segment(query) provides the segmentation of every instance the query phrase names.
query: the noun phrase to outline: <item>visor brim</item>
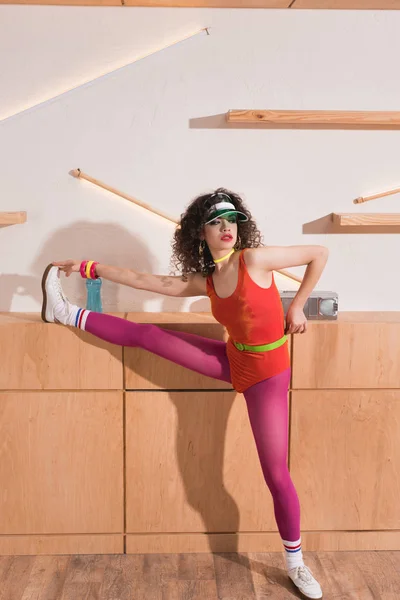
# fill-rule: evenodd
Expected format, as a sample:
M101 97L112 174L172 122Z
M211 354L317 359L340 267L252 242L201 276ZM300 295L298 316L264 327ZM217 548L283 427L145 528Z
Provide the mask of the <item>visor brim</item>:
M212 218L205 222L205 224L208 224L215 220L224 216L235 214L237 215L238 221L239 221L243 222L248 221L248 216L243 213L239 211L229 210L222 210L213 215Z

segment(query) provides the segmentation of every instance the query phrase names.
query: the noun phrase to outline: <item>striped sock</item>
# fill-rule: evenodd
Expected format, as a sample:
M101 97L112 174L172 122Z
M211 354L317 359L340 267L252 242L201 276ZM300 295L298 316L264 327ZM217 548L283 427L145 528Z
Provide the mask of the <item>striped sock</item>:
M80 329L85 330L86 322L87 318L91 311L84 309L74 305L69 305L69 311L66 324Z
M287 570L293 569L293 568L304 565L301 546L301 537L298 541L290 541L282 540L284 547Z

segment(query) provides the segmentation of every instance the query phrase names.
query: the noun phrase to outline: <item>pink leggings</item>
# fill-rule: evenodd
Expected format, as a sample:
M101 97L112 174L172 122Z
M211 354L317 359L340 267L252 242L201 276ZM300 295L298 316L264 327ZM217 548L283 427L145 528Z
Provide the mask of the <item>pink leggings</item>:
M297 541L300 537L300 507L298 497L287 466L288 430L288 408L287 395L290 377L290 367L283 372L250 387L244 392L250 421L264 477L273 498L275 517L281 538L286 541ZM166 330L152 324L139 324L105 314L90 312L86 322L85 330L106 341L122 346L139 347L198 373L220 380L231 383L229 362L226 353L226 343L189 333Z

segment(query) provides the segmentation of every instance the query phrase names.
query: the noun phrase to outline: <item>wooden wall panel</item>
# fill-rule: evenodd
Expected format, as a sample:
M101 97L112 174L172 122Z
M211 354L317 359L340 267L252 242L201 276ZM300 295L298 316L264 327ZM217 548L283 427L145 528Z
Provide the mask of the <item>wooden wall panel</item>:
M127 554L144 553L175 553L214 552L277 552L282 553L282 542L278 532L240 532L236 534L196 534L192 533L172 534L167 533L159 534L127 534L126 539L126 550ZM396 550L400 549L400 531L323 531L311 532L301 529L302 547L304 551L354 551Z
M371 9L380 10L385 9L392 10L400 8L400 0L295 0L295 3L291 0L0 0L0 4L23 4L89 6L123 6L121 5L140 7L174 7L189 8L193 7L200 8L260 8L270 9L285 8L332 9L341 9L362 10Z
M122 0L0 0L0 4L33 5L43 5L48 6L52 5L69 6L100 6L98 7L107 6L123 6Z
M12 393L0 393L0 478L2 491L0 497L0 534L56 534L123 533L123 392L81 392L77 393L55 392L16 392Z
M310 323L306 335L293 335L293 366L292 385L293 389L304 389L373 388L397 388L400 384L400 322L320 322L315 324Z
M126 552L281 551L270 494L263 478L247 414L245 400L225 384L193 373L145 351L125 347L127 387L140 388L137 392L127 391L124 414L122 350L110 345L96 346L91 335L59 326L42 324L38 318L0 314L0 342L3 349L0 377L0 457L0 554L120 553L124 551L124 422L126 418ZM301 501L303 546L308 550L399 549L400 520L398 513L400 446L398 439L400 412L400 313L343 313L337 322L310 322L306 336L293 335L293 375L291 403L290 469ZM128 316L134 320L226 341L223 328L207 314L140 313ZM109 387L116 391L95 391L97 386ZM182 390L167 393L163 388Z
M249 422L244 397L233 392L149 392L126 392L126 508L127 532L149 533L158 532L205 532L276 531L272 500L262 474Z
M13 536L0 535L0 555L60 555L83 554L124 554L124 538L123 534L111 534L105 535L99 534L97 535L11 535Z
M83 331L54 324L44 324L37 318L18 322L16 317L5 323L5 316L0 314L0 346L3 350L1 354L2 366L0 370L0 390L32 390L43 389L48 390L123 389L122 348L106 343Z
M400 9L400 0L295 0L295 1L291 8L320 9L333 9L370 10L389 10Z
M0 4L31 4L54 5L93 6L112 6L121 5L140 7L157 7L206 8L285 8L289 7L291 0L0 0Z
M164 7L181 7L186 8L190 7L207 8L283 8L289 7L291 0L125 0L127 6L141 6Z
M302 508L302 527L306 530L371 530L400 529L400 513L398 509L400 486L400 446L399 441L400 419L400 390L353 390L329 391L304 390L292 392L290 460L290 470L299 495Z
M152 354L145 350L134 348L125 348L124 359L125 363L125 383L126 389L204 389L232 389L232 385L197 373L158 356ZM226 340L226 335L222 326L217 323L177 323L158 324L164 329L186 332L217 340ZM132 317L128 315L128 321ZM174 344L174 338L170 342Z

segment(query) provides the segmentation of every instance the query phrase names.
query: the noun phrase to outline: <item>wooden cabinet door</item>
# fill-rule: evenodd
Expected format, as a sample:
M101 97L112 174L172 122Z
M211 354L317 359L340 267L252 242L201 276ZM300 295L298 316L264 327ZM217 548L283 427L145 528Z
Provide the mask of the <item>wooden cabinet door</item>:
M400 419L400 391L366 390L304 390L292 392L291 413L290 470L300 498L303 530L373 530L400 529L399 499L400 495L400 446L399 441Z
M0 469L1 492L0 499L0 534L33 534L114 533L123 532L123 392L12 392L0 394L0 446L1 450Z
M37 322L2 324L0 328L0 346L2 350L0 377L0 390L42 390L123 389L122 348L103 341L83 331L54 324L48 324Z
M230 392L143 392L126 393L126 481L127 533L186 532L276 531L272 500L261 470L243 396Z
M315 324L310 323L307 333L303 335L293 335L293 370L292 385L293 389L385 388L400 388L400 322L320 322Z
M124 351L125 379L126 390L149 389L168 389L172 390L179 389L193 390L206 389L232 389L232 385L197 373L142 349L125 347ZM167 324L159 324L163 329L170 329L178 331L182 331L212 339L225 341L224 328L217 323L207 324L177 323ZM171 344L175 343L173 338Z

